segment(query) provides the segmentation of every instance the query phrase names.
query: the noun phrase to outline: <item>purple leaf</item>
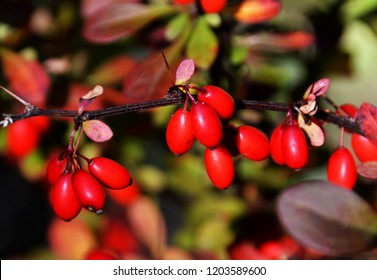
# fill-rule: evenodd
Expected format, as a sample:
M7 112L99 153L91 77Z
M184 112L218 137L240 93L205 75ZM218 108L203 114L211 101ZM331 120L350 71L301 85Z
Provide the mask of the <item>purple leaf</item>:
M280 221L289 234L293 236L298 242L305 246L313 248L329 255L338 255L352 253L366 250L376 245L377 227L377 215L374 209L355 193L333 185L326 181L316 180L310 180L296 184L282 193L278 199L277 204L277 210Z
M103 88L102 86L96 85L95 87L86 94L80 98L78 112L79 115L81 115L84 110L90 105L95 98L103 94Z
M325 93L329 89L330 85L330 79L328 78L322 78L309 86L305 93L303 97L303 100L312 99ZM314 94L314 98L313 96Z
M194 73L195 69L195 64L193 60L194 59L185 59L180 63L176 72L176 79L175 84L180 85L178 84L183 84L190 80Z
M92 140L96 142L104 142L110 139L113 135L113 133L111 129L108 125L103 122L99 120L88 120L90 121L85 121L83 124L83 129L86 135Z

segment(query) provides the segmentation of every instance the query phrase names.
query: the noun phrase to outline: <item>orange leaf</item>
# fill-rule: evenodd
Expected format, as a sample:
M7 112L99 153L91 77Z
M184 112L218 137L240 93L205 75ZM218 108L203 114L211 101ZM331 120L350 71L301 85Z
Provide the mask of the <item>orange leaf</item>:
M235 17L238 21L250 24L260 23L261 22L266 21L276 16L279 12L281 8L281 4L275 0L246 0L241 3L239 8L235 14Z
M45 102L47 93L50 86L50 80L47 74L39 62L31 60L27 60L20 55L7 49L1 49L0 54L2 60L4 73L8 80L10 88L23 99L32 104L38 106L43 106Z

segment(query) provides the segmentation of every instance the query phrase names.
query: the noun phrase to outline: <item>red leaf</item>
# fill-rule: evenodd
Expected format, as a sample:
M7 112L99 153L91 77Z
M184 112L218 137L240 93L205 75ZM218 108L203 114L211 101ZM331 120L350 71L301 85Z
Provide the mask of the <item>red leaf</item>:
M47 93L50 86L50 80L47 74L41 65L37 61L27 60L20 55L6 49L1 49L0 54L3 65L4 73L9 82L9 86L12 91L28 102L38 106L43 106L45 102Z
M191 59L185 59L180 63L176 72L176 79L175 84L181 84L185 83L191 78L194 73L195 69L195 64L193 60Z
M239 8L235 14L235 17L238 21L250 24L259 23L270 19L276 16L279 12L281 8L281 2L274 0L244 0L241 4Z
M83 129L86 135L92 140L96 142L104 142L110 139L113 135L113 133L111 129L108 125L103 122L99 120L88 120L90 121L85 121L83 124Z
M138 0L105 0L107 1L99 0L82 0L81 3L81 15L86 18L87 17L93 14L102 8L112 3L139 3L142 1Z
M366 137L373 141L373 142L377 142L377 108L373 105L369 103L363 103L360 108L355 117L356 120L360 125Z
M102 43L112 42L124 37L130 36L136 31L160 17L167 14L174 12L176 8L170 5L148 5L137 3L111 3L97 10L89 15L85 22L83 30L83 35L88 41Z

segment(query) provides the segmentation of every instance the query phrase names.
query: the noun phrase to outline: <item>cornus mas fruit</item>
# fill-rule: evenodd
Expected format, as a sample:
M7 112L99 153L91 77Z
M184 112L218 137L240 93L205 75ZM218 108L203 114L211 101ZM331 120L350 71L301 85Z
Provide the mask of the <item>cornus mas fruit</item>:
M242 125L237 128L236 145L240 153L247 158L251 160L258 161L264 160L269 156L270 152L270 146L269 141L267 137L263 132L256 128L251 126L246 125Z
M353 157L351 153L347 148L343 147L339 147L332 153L329 159L327 170L327 175L329 182L342 187L349 190L353 188L356 182L357 178L357 170L355 162Z
M47 166L47 179L48 183L52 185L55 184L55 183L59 177L64 171L66 166L67 161L65 157L60 158L59 156L54 156L49 162Z
M234 178L234 165L233 160L229 152L223 144L219 144L215 149L211 149L207 148L204 153L204 161L207 173L210 179L215 186L220 189L224 189L228 187L232 182Z
M173 114L167 126L166 131L166 141L169 148L173 153L177 155L181 155L185 153L190 150L194 142L194 138L192 122L191 115L190 111L180 108Z
M279 124L274 130L271 136L270 141L270 146L271 156L275 163L279 164L280 165L285 165L285 160L283 155L282 144L283 124Z
M203 102L198 102L193 104L191 108L192 123L193 129L193 133L196 139L203 145L207 147L212 148L216 147L220 142L222 138L222 125L220 120L217 114L214 109L210 106Z
M203 90L199 92L197 96L199 101L204 102L212 107L216 112L221 119L229 119L233 116L235 108L235 104L233 99L231 95L220 87L209 85L203 87Z
M127 169L117 162L107 158L103 157L95 157L90 160L88 164L88 170L93 177L102 185L108 188L116 190L122 189L128 187L132 182L131 176Z
M283 128L282 137L281 135L282 154L286 164L293 169L299 169L303 168L306 164L308 160L308 156L309 152L308 150L308 146L305 135L301 128L294 124L289 124Z
M63 220L69 221L76 217L80 212L82 207L75 194L73 190L72 181L72 173L62 173L59 177L51 190L50 195L50 200L54 211L57 216Z
M100 214L103 212L103 208L105 203L105 192L102 186L86 171L82 170L78 170L73 174L72 179L73 190L78 200L82 206L86 208L90 211L97 213L95 214Z
M227 0L200 0L200 4L202 8L205 13L219 13L225 6L227 2Z

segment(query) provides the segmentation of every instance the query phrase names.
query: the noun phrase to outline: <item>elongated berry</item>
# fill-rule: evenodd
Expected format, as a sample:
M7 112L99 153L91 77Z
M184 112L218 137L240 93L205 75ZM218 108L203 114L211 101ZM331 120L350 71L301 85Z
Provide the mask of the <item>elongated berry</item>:
M256 128L252 126L242 125L237 128L236 144L238 149L242 155L251 160L258 161L264 160L269 156L270 152L270 146L269 141L267 137L263 132Z
M98 214L102 213L105 202L105 192L102 186L86 171L82 170L78 170L73 174L72 178L73 190L77 198L81 205L89 210Z
M224 189L228 188L233 181L234 177L234 165L233 160L229 152L223 144L219 144L215 149L211 149L207 148L204 153L204 160L207 173L210 179L215 186L220 189Z
M173 114L170 120L166 129L166 141L169 148L175 155L181 155L189 151L192 146L194 142L194 138L192 122L191 115L190 111L184 110L182 107Z
M284 127L283 129L281 142L282 144L282 151L283 157L287 165L288 166L293 169L301 169L307 164L309 151L308 146L305 135L301 128L294 124L292 124Z
M82 207L75 194L73 190L72 179L72 173L66 174L68 173L62 173L59 177L54 185L51 189L50 197L51 201L52 207L56 215L63 220L69 221L76 217L80 212Z
M377 145L375 144L367 138L361 135L354 133L353 133L351 137L351 142L353 150L355 153L357 157L361 162L376 161L377 161Z
M329 182L342 187L346 189L352 189L355 185L357 178L357 170L355 162L353 157L351 153L347 148L343 147L339 147L332 153L329 159L327 170L327 175Z
M275 163L279 164L280 165L285 165L285 160L283 155L282 144L282 135L283 131L282 124L276 127L273 132L270 139L270 146L271 156Z
M64 171L66 166L66 163L67 161L65 157L60 158L59 156L54 156L49 162L47 166L47 180L51 185L55 184L55 183L59 177Z
M130 174L128 170L123 166L117 162L108 158L104 157L96 157L91 159L88 165L88 170L90 173L99 183L108 188L117 190L125 188L129 186L132 182Z
M201 101L211 106L216 112L220 118L224 120L229 119L233 116L235 108L234 100L230 94L221 88L216 86L211 85L203 86L203 91L199 91L197 96L199 101Z
M222 125L220 120L217 114L213 108L209 105L202 102L198 102L193 104L191 108L192 123L194 136L201 144L207 147L212 148L216 147L220 142L222 138Z
M223 9L227 2L227 0L200 0L200 4L202 8L205 13L219 13Z

